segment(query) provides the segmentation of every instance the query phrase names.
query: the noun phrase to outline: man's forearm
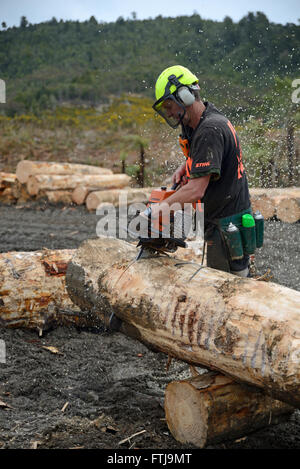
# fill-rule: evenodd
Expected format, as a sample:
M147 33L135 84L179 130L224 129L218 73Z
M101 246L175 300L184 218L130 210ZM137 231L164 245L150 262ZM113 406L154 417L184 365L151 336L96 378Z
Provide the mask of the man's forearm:
M184 207L184 204L197 202L198 200L203 198L206 189L209 182L210 175L202 178L198 178L194 180L190 180L187 184L183 186L174 193L160 204L152 204L152 214L154 217L157 216L159 211L168 211L170 206L177 205L182 208Z

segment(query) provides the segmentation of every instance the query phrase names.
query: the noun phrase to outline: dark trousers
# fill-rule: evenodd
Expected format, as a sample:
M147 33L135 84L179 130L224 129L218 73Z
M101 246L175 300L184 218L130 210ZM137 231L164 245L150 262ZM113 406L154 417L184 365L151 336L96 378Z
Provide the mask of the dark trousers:
M215 269L227 272L236 272L241 271L245 269L249 266L249 255L244 255L243 259L235 260L231 260L227 246L225 240L217 226L213 226L205 231L205 237L207 253L207 266Z

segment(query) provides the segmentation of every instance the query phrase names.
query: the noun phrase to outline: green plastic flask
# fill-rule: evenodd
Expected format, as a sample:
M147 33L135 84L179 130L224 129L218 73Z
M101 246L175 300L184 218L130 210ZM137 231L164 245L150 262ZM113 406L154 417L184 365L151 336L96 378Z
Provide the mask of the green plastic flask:
M256 234L255 221L252 215L250 214L244 214L242 217L242 223L241 232L242 240L244 251L244 253L250 255L254 253L256 248Z

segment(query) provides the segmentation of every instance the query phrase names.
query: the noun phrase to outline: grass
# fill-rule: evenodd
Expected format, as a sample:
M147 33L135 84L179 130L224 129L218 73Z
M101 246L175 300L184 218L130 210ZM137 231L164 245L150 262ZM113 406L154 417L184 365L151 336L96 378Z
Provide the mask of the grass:
M160 185L185 160L178 145L178 132L171 129L159 118L155 118L151 107L152 101L147 98L131 95L111 99L111 103L101 109L62 107L52 112L46 111L37 116L33 115L21 115L14 118L0 116L0 130L2 136L0 142L0 171L14 172L19 161L24 159L78 163L107 167L117 173L122 171L122 160L125 154L126 173L136 176L139 160L139 142L145 142L146 185ZM288 170L286 135L285 129L270 129L257 120L253 120L242 126L237 128L243 151L243 157L248 175L250 186L284 186L289 184L287 176ZM294 184L299 186L299 162L295 156ZM299 158L300 137L299 130L295 132L295 146Z

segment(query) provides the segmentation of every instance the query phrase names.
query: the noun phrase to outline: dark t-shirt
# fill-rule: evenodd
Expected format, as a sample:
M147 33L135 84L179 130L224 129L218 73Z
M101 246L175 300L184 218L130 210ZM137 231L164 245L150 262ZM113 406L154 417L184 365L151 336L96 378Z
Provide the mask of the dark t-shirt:
M212 175L204 196L201 201L204 205L204 210L205 220L225 217L239 212L250 207L250 200L247 179L242 160L242 153L239 140L234 128L228 119L209 102L204 102L206 108L196 129L192 132L190 140L190 150L189 154L191 159L190 178L201 177L210 174Z

